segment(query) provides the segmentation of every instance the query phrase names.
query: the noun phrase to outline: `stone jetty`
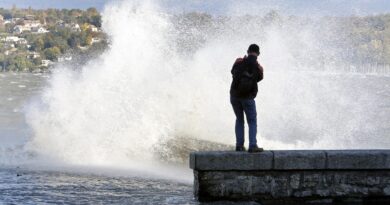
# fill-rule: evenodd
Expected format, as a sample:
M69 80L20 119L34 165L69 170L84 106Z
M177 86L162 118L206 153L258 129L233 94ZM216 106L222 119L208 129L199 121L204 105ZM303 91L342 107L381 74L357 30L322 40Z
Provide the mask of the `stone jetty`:
M276 150L252 154L245 152L221 151L195 152L190 154L190 168L194 170L194 195L200 202L213 201L251 201L263 204L302 204L311 203L330 204L334 203L363 204L390 204L390 150Z

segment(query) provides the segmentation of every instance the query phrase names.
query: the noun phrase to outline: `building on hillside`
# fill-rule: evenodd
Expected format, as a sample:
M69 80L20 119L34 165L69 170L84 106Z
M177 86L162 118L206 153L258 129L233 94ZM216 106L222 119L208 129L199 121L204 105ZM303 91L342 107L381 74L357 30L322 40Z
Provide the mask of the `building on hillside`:
M17 49L13 47L8 47L5 49L7 49L4 53L5 55L9 55L17 51L19 49Z
M61 28L69 27L68 23L67 25L63 20L59 20L55 22L57 23L55 25Z
M30 29L35 27L39 27L42 26L42 25L39 20L24 20L24 26L26 27L30 27Z
M20 39L16 42L19 44L21 44L25 45L29 42L24 38L18 38Z
M17 34L21 34L25 31L30 31L30 28L28 27L26 27L22 25L18 25L13 28L13 33Z
M80 26L78 26L80 25L76 23L72 23L70 26L71 30L74 32L80 32L81 30Z
M4 51L4 54L7 56L17 51L17 49L15 48L11 48L13 47L9 48L9 49Z
M20 45L24 44L22 45L25 45L29 42L24 38L19 38L15 41L12 41L15 43Z
M56 22L56 25L64 25L66 23L64 21L60 19L61 20L57 20Z
M98 28L95 26L91 24L88 26L88 30L89 29L93 32L98 32Z
M4 18L1 14L0 16L0 26L4 26L5 24Z
M27 20L35 20L35 16L33 15L25 15L24 19Z
M81 28L79 24L75 23L70 23L70 24L63 22L65 21L60 20L56 22L56 24L58 27L65 28L70 28L72 32L81 32Z
M68 55L63 55L65 56L58 57L58 62L71 61L72 60L72 56Z
M40 57L40 54L39 53L34 51L35 52L29 52L27 58L30 59L35 59Z
M5 42L18 42L19 41L19 37L15 36L8 36L3 39Z
M98 43L102 41L102 39L100 38L95 37L93 38L92 39L91 44Z
M33 27L31 30L31 32L39 34L46 33L50 32L49 31L43 27L39 26L41 27Z
M22 19L20 18L12 18L10 19L11 23L15 24L20 20Z
M50 60L45 59L45 60L40 61L42 62L41 66L47 67L54 64L54 62Z

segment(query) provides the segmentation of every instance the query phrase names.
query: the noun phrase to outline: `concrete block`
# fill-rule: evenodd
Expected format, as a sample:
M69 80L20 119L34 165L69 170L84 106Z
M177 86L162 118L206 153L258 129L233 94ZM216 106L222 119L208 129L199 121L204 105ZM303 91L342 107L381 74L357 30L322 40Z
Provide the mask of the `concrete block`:
M296 204L307 201L333 200L342 201L354 200L367 202L379 198L385 202L380 204L390 204L390 171L389 162L390 150L341 150L337 151L305 150L295 151L267 151L262 153L252 154L244 152L199 152L190 154L190 167L194 169L194 194L199 201L229 200L242 201L255 200L265 204L270 203L288 204L287 201Z
M202 152L194 153L195 163L192 163L194 167L193 169L198 170L267 170L272 169L272 165L273 153L269 151L258 153L237 152L229 151L222 151L218 152Z
M304 170L321 169L325 169L326 165L326 155L324 151L316 150L294 150L292 151L274 151L274 169L279 170Z
M352 170L367 169L390 169L390 150L329 150L331 151L326 151L328 164L327 169L348 169Z

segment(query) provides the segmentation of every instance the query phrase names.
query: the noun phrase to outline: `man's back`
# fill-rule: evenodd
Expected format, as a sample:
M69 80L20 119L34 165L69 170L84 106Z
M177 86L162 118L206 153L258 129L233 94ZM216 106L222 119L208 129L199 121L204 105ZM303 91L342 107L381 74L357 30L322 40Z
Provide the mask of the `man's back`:
M237 58L232 68L231 73L233 75L233 79L230 90L230 94L235 97L240 98L249 98L254 99L257 95L258 89L257 82L261 81L263 78L263 69L261 65L257 62L257 57L253 55L248 55L250 56L246 56L243 58ZM253 85L250 90L246 92L242 92L242 90L240 90L240 85L241 84L243 79L239 77L241 76L239 75L245 70L250 74L253 81Z

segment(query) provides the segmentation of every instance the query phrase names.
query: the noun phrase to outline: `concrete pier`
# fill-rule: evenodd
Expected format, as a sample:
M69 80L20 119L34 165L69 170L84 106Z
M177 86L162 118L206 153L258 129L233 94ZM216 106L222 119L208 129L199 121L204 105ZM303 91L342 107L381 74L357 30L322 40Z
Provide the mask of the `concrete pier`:
M245 152L222 151L204 152L195 152L190 154L190 166L194 171L194 195L200 201L254 201L265 205L270 204L298 204L311 203L328 204L337 203L360 204L390 204L390 150L290 150L286 151L278 150L252 154Z

